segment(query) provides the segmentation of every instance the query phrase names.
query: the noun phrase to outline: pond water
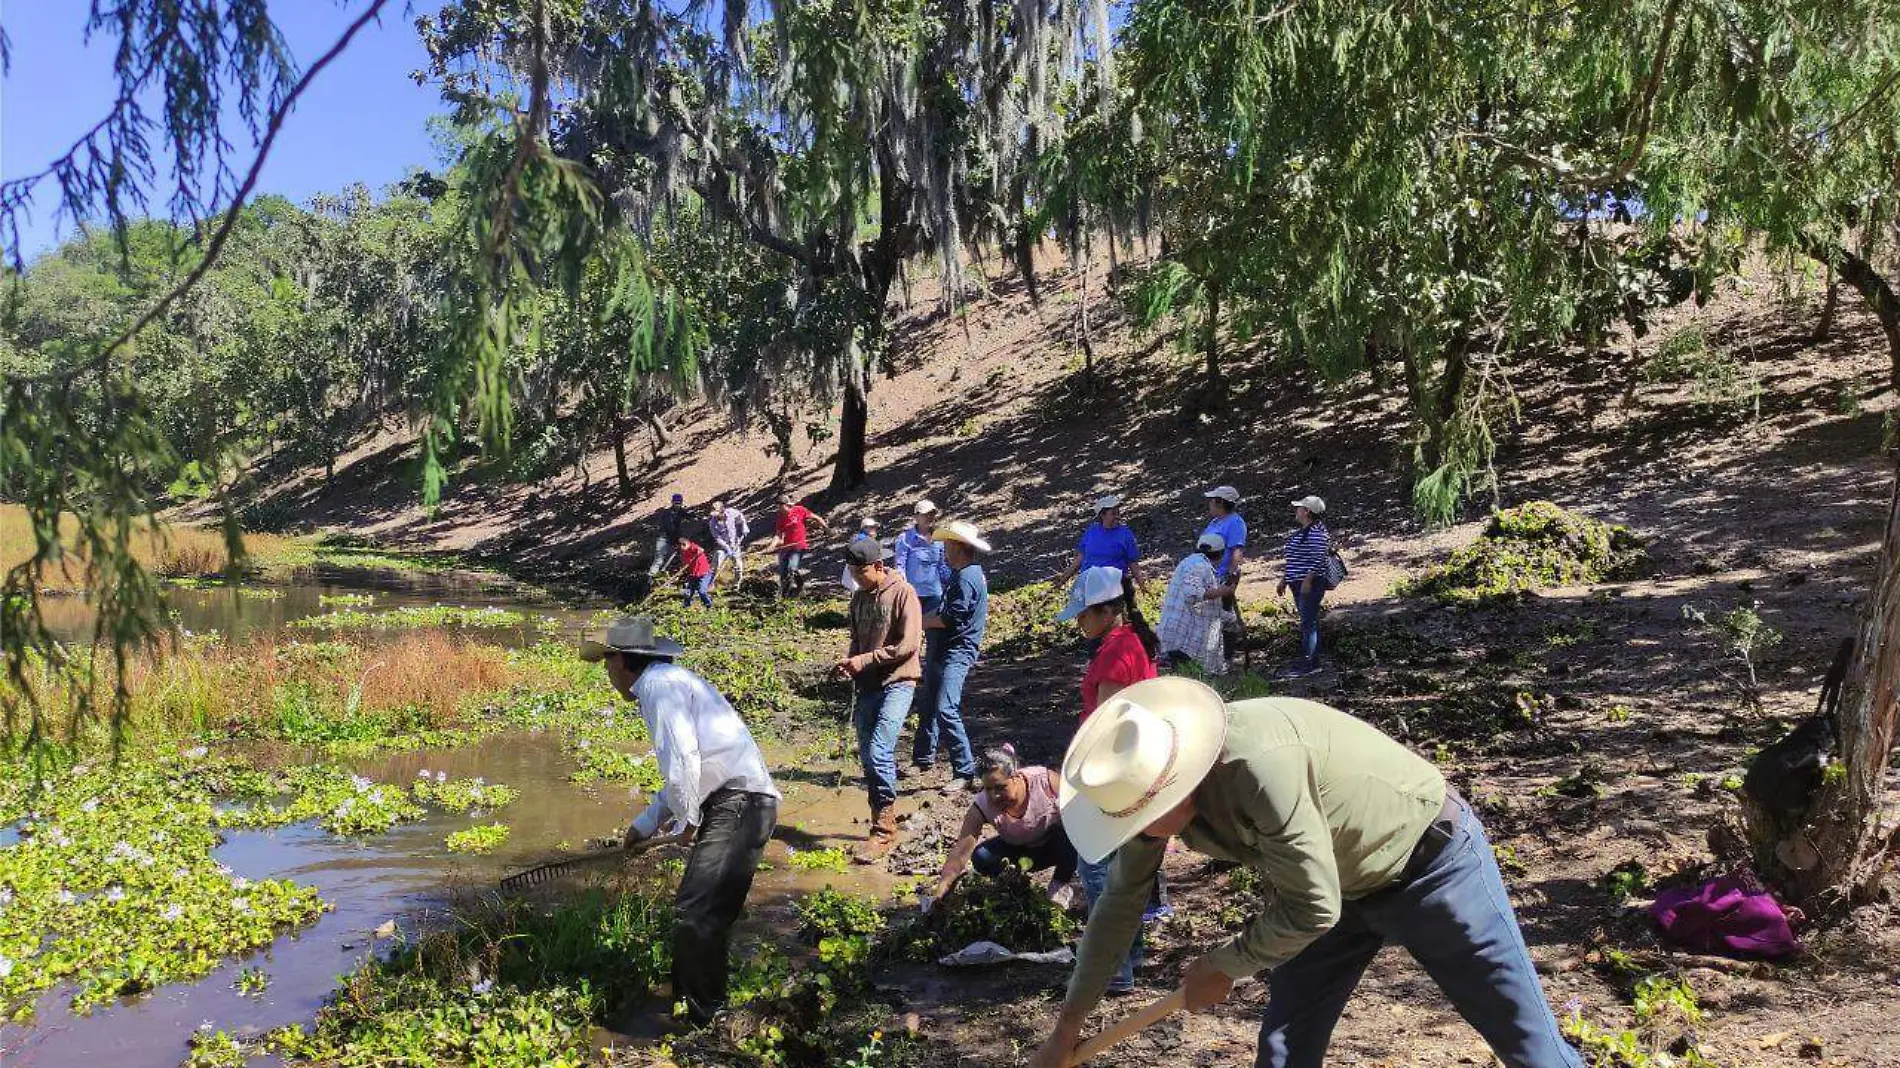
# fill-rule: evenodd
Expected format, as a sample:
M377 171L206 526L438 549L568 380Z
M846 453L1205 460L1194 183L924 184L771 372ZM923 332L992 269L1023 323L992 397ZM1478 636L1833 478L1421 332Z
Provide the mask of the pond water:
M488 642L513 646L533 644L551 627L570 635L594 616L598 608L559 601L547 593L486 571L396 571L319 565L306 581L167 587L166 601L181 628L194 633L219 632L232 639L284 631L295 621L347 609L372 613L441 605L511 611L525 617L520 626L456 628ZM86 638L92 619L92 609L81 596L45 597L44 614L53 630L64 638ZM314 640L329 635L328 629L294 627ZM367 597L369 603L345 603Z
M398 825L386 834L358 839L338 838L309 825L230 833L215 855L239 874L252 878L286 878L316 888L333 908L312 925L281 937L265 950L231 960L198 983L173 985L76 1018L58 990L42 999L33 1025L0 1027L0 1063L21 1068L175 1068L186 1054L190 1033L204 1022L245 1037L291 1022L310 1022L344 973L389 942L375 938L376 929L392 920L406 933L437 921L458 895L490 891L503 875L583 850L588 839L619 834L642 802L623 786L569 782L575 763L552 733L494 736L460 749L406 752L355 763L356 771L380 782L407 784L424 768L457 778L479 776L518 788L519 798L493 815L432 813L425 821ZM862 836L863 795L832 766L781 775L781 827L753 888L741 934L781 933L797 925L791 902L800 894L829 884L843 890L890 892L891 877L864 867L835 872L795 870L789 863L790 849L849 845ZM447 852L446 835L472 825L496 821L510 825L510 839L494 854L479 858ZM231 985L245 967L260 967L271 979L262 997L243 997ZM653 865L680 850L623 863ZM790 754L769 753L774 768L784 767Z
M392 920L406 933L435 921L463 895L490 891L505 874L584 850L589 839L619 835L643 801L621 784L575 784L567 777L579 766L552 732L493 736L457 749L412 751L351 762L358 773L379 782L407 785L424 769L505 784L520 791L516 801L494 814L453 815L431 809L429 818L362 839L338 838L311 825L227 833L215 856L249 878L287 878L316 889L331 907L318 921L250 955L231 959L198 983L176 984L77 1017L66 1008L67 992L56 990L41 999L32 1025L0 1025L0 1064L10 1068L173 1068L185 1057L191 1032L205 1023L247 1038L279 1025L311 1021L342 975L389 943L374 933ZM375 598L365 611L443 604L510 609L529 617L525 627L467 629L477 639L516 646L545 636L539 621L553 618L567 636L594 614L484 574L461 574L324 575L307 584L173 589L169 595L182 627L197 632L216 630L233 637L279 631L297 619L337 609L320 598L353 595ZM861 839L865 800L850 768L768 747L767 756L784 795L778 832L754 885L741 933L782 936L798 924L791 902L799 895L822 886L889 894L893 880L881 868L837 872L796 870L787 862L792 850L851 845ZM498 821L510 826L509 840L489 857L452 854L444 847L447 835L475 824ZM47 604L57 629L83 634L90 613L82 600L53 598ZM262 969L271 980L262 997L241 996L232 985L240 970ZM674 849L624 863L654 865L683 853ZM328 762L316 754L274 753L289 762ZM0 848L18 834L0 828ZM360 632L367 642L391 632Z

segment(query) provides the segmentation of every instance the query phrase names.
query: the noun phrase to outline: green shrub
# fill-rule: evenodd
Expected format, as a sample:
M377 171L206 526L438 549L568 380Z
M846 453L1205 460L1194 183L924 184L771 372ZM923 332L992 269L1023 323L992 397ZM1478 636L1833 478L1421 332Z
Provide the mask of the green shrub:
M1640 540L1623 527L1610 525L1564 510L1548 501L1536 501L1495 513L1479 539L1401 587L1404 595L1429 598L1443 604L1466 606L1515 601L1544 588L1587 584L1631 577L1640 571L1646 557Z
M1006 868L994 878L973 872L966 874L938 901L922 924L913 929L912 949L915 954L932 958L980 940L993 941L1018 951L1041 951L1059 948L1075 935L1079 925L1065 911L1049 901L1047 894L1020 869Z

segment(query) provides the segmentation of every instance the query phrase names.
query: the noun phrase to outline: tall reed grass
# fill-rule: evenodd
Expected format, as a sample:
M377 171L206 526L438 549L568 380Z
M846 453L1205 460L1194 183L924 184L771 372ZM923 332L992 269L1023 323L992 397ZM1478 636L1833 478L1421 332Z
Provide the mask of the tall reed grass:
M150 573L169 578L203 578L229 574L231 566L221 530L162 524L156 534L145 529L134 535L131 547L134 558ZM36 549L34 530L23 507L0 503L0 569L11 568L31 557ZM268 534L246 534L242 540L252 566L266 568L287 564L308 555L308 547L302 539ZM75 589L85 584L86 561L79 547L77 519L66 515L61 522L61 539L67 558L44 574L46 586Z
M208 733L276 738L288 718L317 719L336 724L373 718L415 729L449 729L465 723L477 710L477 699L523 685L560 686L566 683L531 658L511 657L506 650L441 632L406 633L370 647L347 641L302 642L259 639L236 643L185 637L130 660L123 678L130 696L130 739L159 740ZM117 677L107 656L97 660L92 696L103 722ZM44 707L56 707L87 698L50 679L36 695Z

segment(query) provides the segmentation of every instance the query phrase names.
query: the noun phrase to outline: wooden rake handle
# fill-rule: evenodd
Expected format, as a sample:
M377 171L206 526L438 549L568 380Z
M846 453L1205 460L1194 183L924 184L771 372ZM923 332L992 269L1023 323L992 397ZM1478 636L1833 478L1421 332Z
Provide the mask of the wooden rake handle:
M1134 1034L1185 1008L1186 996L1184 988L1177 988L1165 997L1151 1002L1126 1018L1080 1044L1067 1059L1066 1068L1076 1068Z

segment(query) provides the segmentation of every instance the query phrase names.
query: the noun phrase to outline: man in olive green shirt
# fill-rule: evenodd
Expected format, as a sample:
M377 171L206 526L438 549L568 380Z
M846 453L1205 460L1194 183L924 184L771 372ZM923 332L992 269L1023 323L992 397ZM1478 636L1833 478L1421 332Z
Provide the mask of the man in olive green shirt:
M1063 764L1061 791L1062 823L1085 860L1117 852L1108 888L1092 910L1058 1024L1032 1064L1061 1066L1138 928L1149 885L1172 836L1207 856L1249 865L1273 887L1268 906L1239 935L1193 962L1182 980L1190 1010L1225 1001L1236 979L1268 970L1269 995L1256 1063L1263 1068L1308 1068L1322 1064L1332 1029L1366 966L1388 940L1406 946L1509 1068L1581 1068L1544 998L1481 825L1432 765L1353 716L1304 699L1269 698L1226 705L1214 691L1192 680L1162 677L1121 690L1081 727Z

